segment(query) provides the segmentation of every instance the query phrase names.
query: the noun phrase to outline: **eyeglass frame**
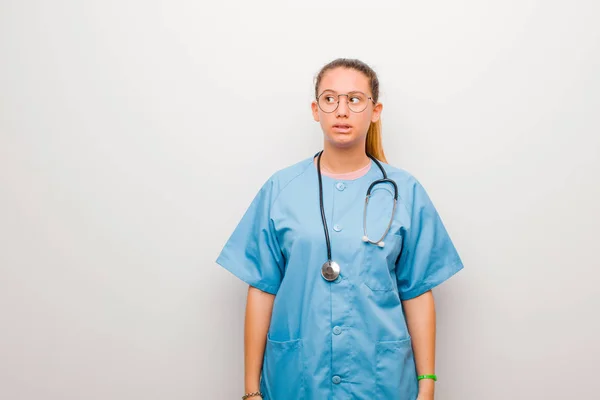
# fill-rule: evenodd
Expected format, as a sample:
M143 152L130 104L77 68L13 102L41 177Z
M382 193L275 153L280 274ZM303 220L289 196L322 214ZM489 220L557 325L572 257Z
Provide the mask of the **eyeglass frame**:
M352 91L348 93L342 94L337 94L337 103L335 108L331 111L326 111L321 108L319 101L321 96L327 92L328 91L333 91L329 89L325 89L321 94L316 97L316 101L319 109L325 113L332 113L336 111L339 106L340 102L340 96L344 96L348 97L351 93L360 93L366 96L367 95L363 92L359 91ZM352 110L349 105L351 103L348 103L348 109L353 112L356 113L360 113L365 111L367 107L367 106L362 110L357 112ZM367 99L372 101L375 106L377 104L370 95Z

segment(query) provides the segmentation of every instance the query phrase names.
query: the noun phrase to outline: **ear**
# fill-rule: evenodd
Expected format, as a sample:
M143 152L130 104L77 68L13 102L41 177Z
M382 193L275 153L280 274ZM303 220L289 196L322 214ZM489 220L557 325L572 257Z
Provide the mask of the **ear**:
M319 121L320 121L319 117L318 106L316 101L312 101L311 106L313 117L314 120L318 122Z
M373 111L371 119L372 122L377 122L375 121L379 120L383 107L383 104L381 103L377 103L374 108Z

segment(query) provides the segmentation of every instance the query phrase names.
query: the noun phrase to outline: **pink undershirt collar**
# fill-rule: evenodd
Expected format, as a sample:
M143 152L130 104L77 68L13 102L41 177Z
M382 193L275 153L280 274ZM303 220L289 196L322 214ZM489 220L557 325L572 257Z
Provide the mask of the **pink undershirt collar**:
M323 167L321 171L322 175L330 177L334 179L345 180L351 180L359 178L365 175L369 171L372 164L371 159L370 162L363 167L357 170L345 173L332 173L323 169ZM314 161L315 168L317 164L317 159L315 156Z

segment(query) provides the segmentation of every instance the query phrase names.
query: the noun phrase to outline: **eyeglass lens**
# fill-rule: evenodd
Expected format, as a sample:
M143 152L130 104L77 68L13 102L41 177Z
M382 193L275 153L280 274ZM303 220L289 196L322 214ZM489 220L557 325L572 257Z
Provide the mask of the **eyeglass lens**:
M335 111L337 108L340 100L339 98L343 96L347 96L347 104L350 110L354 112L362 112L367 106L368 102L368 98L364 93L355 91L347 94L338 95L338 94L334 92L330 92L326 91L319 96L318 103L322 111L329 113Z

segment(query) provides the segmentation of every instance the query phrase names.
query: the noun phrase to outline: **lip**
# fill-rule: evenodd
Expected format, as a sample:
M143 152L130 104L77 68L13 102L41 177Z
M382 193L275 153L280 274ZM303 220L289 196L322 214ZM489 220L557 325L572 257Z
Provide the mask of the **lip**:
M332 126L332 130L336 132L343 133L347 133L351 130L352 126L348 124L336 124Z

